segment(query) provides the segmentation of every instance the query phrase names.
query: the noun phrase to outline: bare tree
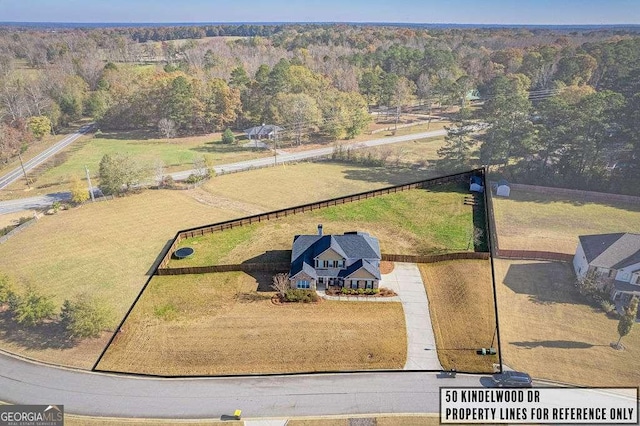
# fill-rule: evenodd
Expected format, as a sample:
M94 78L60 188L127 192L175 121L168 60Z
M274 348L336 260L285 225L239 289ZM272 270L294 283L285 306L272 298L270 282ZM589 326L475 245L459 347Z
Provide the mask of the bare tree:
M173 120L164 118L158 122L158 129L163 136L168 139L176 136L176 126Z
M154 165L155 177L159 187L162 187L164 181L165 175L165 164L163 160L158 158L155 162Z
M281 297L285 297L286 291L290 289L290 282L288 276L288 274L284 273L279 273L273 276L271 288L277 292Z

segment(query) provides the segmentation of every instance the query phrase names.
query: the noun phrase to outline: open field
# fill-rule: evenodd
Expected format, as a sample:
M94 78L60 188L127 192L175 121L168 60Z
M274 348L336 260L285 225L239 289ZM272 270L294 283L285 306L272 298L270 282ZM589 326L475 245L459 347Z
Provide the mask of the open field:
M429 308L440 362L445 370L454 368L459 371L491 373L493 371L492 364L498 362L498 356L480 356L475 353L478 348L482 348L497 347L497 341L493 341L496 326L495 309L491 276L491 266L489 261L481 260L459 260L419 265L429 300Z
M296 304L274 305L271 301L272 291L257 291L269 285L271 275L253 277L240 272L228 273L163 277L154 277L124 325L124 329L107 351L97 368L105 370L164 375L201 375L356 370L365 369L399 369L404 365L406 357L406 336L403 310L400 303L348 302L321 301L317 304Z
M156 139L153 132L132 132L103 133L99 137L85 136L63 152L58 154L46 164L42 165L35 173L36 179L33 189L28 196L38 195L69 190L69 180L73 175L85 180L85 165L89 168L92 178L92 183L97 186L99 182L98 175L100 161L105 154L126 153L150 169L149 177L154 177L154 163L160 159L165 165L165 173L193 169L194 158L205 157L213 164L223 164L255 159L272 155L269 150L242 147L243 140L238 144L223 144L219 133L200 136L165 139ZM19 181L9 187L15 194L4 191L4 199L23 195L24 181Z
M504 362L512 368L529 372L531 376L588 386L637 386L640 382L640 327L636 324L629 335L623 338L622 342L627 348L623 351L614 350L609 345L618 339L617 327L618 320L609 318L603 313L586 304L573 285L574 275L571 265L558 262L512 261L497 259L495 263L501 339Z
M161 249L175 234L177 230L216 222L281 207L308 202L425 178L424 172L404 169L395 176L392 171L326 163L301 163L290 166L257 170L217 177L199 189L188 191L149 191L114 200L87 205L42 218L39 222L0 246L0 272L6 273L18 283L30 283L46 294L54 295L57 304L85 290L105 299L113 308L115 316L120 319L147 278L146 274L153 264ZM61 350L46 344L56 336L25 332L9 339L0 337L0 347L9 351L51 362L87 368L94 363L103 346L90 344L82 349L77 357L70 356L72 348ZM296 191L291 191L291 182L296 182Z
M431 178L437 176L433 171L403 167L370 167L340 163L324 162L290 164L233 174L218 176L199 187L214 196L219 196L257 205L263 207L266 211L318 201L344 195Z
M399 254L429 254L474 249L470 237L473 232L472 206L464 205L464 199L467 193L461 186L438 187L435 191L418 189L372 198L251 225L183 240L180 246L192 246L196 251L192 258L171 261L169 267L198 266L241 263L257 257L261 261L288 261L289 254L284 252L291 249L294 235L317 233L317 223L323 223L325 234L340 234L354 230L367 232L379 239L382 253Z
M631 232L640 233L640 206L632 205L589 202L550 195L529 193L518 190L512 190L509 198L492 197L500 248L505 249L553 251L574 254L577 246L578 236L583 235L619 232Z

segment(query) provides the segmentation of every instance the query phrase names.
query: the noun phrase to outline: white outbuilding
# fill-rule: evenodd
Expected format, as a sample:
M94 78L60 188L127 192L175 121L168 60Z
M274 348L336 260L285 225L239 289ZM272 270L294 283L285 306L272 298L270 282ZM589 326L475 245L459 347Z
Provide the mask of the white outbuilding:
M497 183L496 192L496 196L507 197L511 196L510 195L510 186L509 184L506 180L502 179Z

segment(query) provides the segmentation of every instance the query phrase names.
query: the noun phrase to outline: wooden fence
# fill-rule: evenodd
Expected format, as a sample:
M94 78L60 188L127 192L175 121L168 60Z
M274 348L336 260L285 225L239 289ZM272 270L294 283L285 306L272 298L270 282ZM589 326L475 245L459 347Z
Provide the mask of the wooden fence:
M415 189L424 189L450 183L468 183L470 175L484 173L484 169L477 169L443 177L424 180L402 185L398 185L327 200L320 201L247 217L180 231L176 235L171 246L158 266L159 270L167 267L173 253L183 239L196 237L243 226L275 219L324 208L389 194Z
M382 254L381 257L383 261L418 263L432 263L451 260L472 259L488 260L491 254L487 252L456 252L454 253L448 253L436 255L413 255L391 254Z
M572 262L574 255L565 253L543 251L521 250L510 250L497 248L496 253L498 258L511 259L532 260L555 261Z
M266 272L277 272L288 271L290 267L290 263L248 263L244 264L237 264L215 265L191 267L170 268L158 269L157 271L157 275L178 275L197 274L221 272L230 272L234 271L251 272L263 271Z

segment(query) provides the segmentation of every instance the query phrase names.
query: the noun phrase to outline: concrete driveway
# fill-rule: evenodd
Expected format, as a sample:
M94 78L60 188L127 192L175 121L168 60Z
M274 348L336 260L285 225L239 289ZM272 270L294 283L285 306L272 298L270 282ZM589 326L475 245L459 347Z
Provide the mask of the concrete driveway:
M400 298L403 308L406 322L408 350L406 363L404 367L405 370L443 370L437 356L435 339L431 322L428 304L428 300L420 272L416 264L410 263L395 262L395 266L392 272L381 277L380 287L386 287L395 291Z

